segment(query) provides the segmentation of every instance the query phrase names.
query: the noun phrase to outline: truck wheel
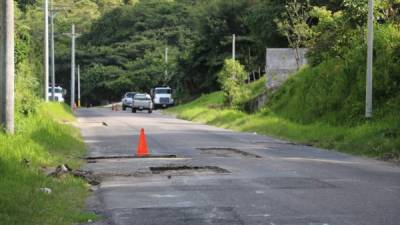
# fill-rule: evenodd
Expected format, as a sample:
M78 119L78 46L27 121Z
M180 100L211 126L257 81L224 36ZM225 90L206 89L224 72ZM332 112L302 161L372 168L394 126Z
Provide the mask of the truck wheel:
M123 105L122 108L123 111L126 111L126 106Z
M150 115L152 113L152 109L149 109L148 112Z
M132 108L132 113L136 113L136 109L134 108Z

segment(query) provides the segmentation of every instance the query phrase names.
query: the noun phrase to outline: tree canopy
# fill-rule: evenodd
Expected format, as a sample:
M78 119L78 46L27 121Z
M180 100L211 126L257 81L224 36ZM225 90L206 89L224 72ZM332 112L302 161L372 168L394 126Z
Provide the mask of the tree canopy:
M313 66L332 58L344 57L345 53L365 30L367 0L290 0L286 1L274 0L145 0L78 0L71 2L54 0L59 11L55 20L56 34L56 82L65 87L70 87L70 39L63 34L70 31L71 24L75 24L81 36L77 41L77 63L81 65L83 101L89 104L97 104L103 101L117 101L125 91L139 91L148 92L150 88L156 85L170 85L181 100L190 99L204 93L211 92L220 89L217 75L222 68L225 60L231 57L232 34L236 34L237 40L236 58L248 73L263 70L265 65L265 47L311 47L309 58ZM40 50L43 36L43 13L41 9L44 0L19 0L21 28L21 38L28 37L31 41L33 47L28 47L28 51ZM383 0L376 5L377 23L391 23L397 26L399 22L399 0ZM302 9L303 13L293 24L293 17L287 17L297 10L289 10L291 6L307 3L308 7ZM286 31L290 31L290 37L301 37L301 43L294 44L295 39L289 38ZM169 49L168 62L165 62L165 48ZM20 55L27 51L21 46Z

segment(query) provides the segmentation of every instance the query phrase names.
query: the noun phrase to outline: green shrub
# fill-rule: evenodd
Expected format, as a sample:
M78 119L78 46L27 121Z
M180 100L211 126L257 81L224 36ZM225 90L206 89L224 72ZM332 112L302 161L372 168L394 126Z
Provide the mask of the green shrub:
M242 102L246 100L249 93L248 89L246 89L244 80L248 77L243 65L242 65L237 61L230 59L225 61L224 65L218 76L218 80L224 93L225 101L231 106L235 106L235 107L239 106Z

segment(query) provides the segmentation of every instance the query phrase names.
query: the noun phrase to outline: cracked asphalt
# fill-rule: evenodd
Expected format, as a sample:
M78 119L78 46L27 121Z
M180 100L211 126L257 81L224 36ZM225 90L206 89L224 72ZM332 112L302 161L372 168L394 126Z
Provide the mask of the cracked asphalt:
M294 144L268 137L247 133L241 133L177 119L156 112L152 114L123 112L113 112L109 109L90 108L77 110L78 124L89 150L88 156L93 157L122 156L131 156L135 154L140 128L145 129L151 155L177 155L173 158L118 158L93 160L83 169L90 170L101 178L101 183L87 203L89 208L104 215L105 220L100 223L115 225L290 225L400 225L400 167L388 163L346 155L341 153Z

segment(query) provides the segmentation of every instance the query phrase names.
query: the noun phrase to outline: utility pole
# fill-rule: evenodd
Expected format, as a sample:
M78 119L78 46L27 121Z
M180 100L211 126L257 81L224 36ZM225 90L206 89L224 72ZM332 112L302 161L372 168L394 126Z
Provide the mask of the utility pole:
M374 31L374 0L369 0L368 7L369 7L368 18L368 44L367 65L366 86L366 102L365 117L368 118L372 118L373 114L373 106L372 102L373 94L373 53Z
M65 10L65 7L59 5L56 7L55 8L54 0L51 0L50 5L50 27L51 31L50 36L50 41L51 49L50 47L51 67L51 87L52 85L51 94L51 100L54 101L55 99L55 84L56 86L55 79L55 70L56 72L55 63L55 36L54 19L59 11Z
M54 10L54 4L53 0L51 0L50 19L51 37L51 87L52 85L51 94L51 100L54 101L55 99L55 50L54 31L54 18L56 14Z
M45 26L44 33L44 99L47 103L48 99L48 95L49 79L49 23L48 25L49 16L48 11L49 13L48 4L48 0L44 0L44 22Z
M71 104L71 108L73 108L75 103L75 42L76 38L80 36L79 34L75 33L75 25L73 24L72 26L71 33L64 34L66 35L70 37L71 37L71 91L71 98L70 102Z
M268 76L268 81L267 86L268 88L272 88L272 73L268 73L268 48L266 48L266 55L265 60L266 58L265 69L265 75Z
M235 60L236 58L236 36L237 35L233 34L232 47L232 59Z
M75 37L75 26L73 23L72 27L71 38L72 42L71 40L71 107L73 107L75 103Z
M165 49L165 65L166 63L165 75L166 81L168 78L168 50L169 50L167 46Z
M14 81L15 77L14 52L14 0L2 0L0 4L0 8L1 14L0 13L1 31L0 36L1 40L0 47L0 97L1 124L5 129L8 134L14 134Z
M78 91L77 89L78 97L78 107L81 107L81 95L80 80L80 65L78 65L77 72L77 87Z

